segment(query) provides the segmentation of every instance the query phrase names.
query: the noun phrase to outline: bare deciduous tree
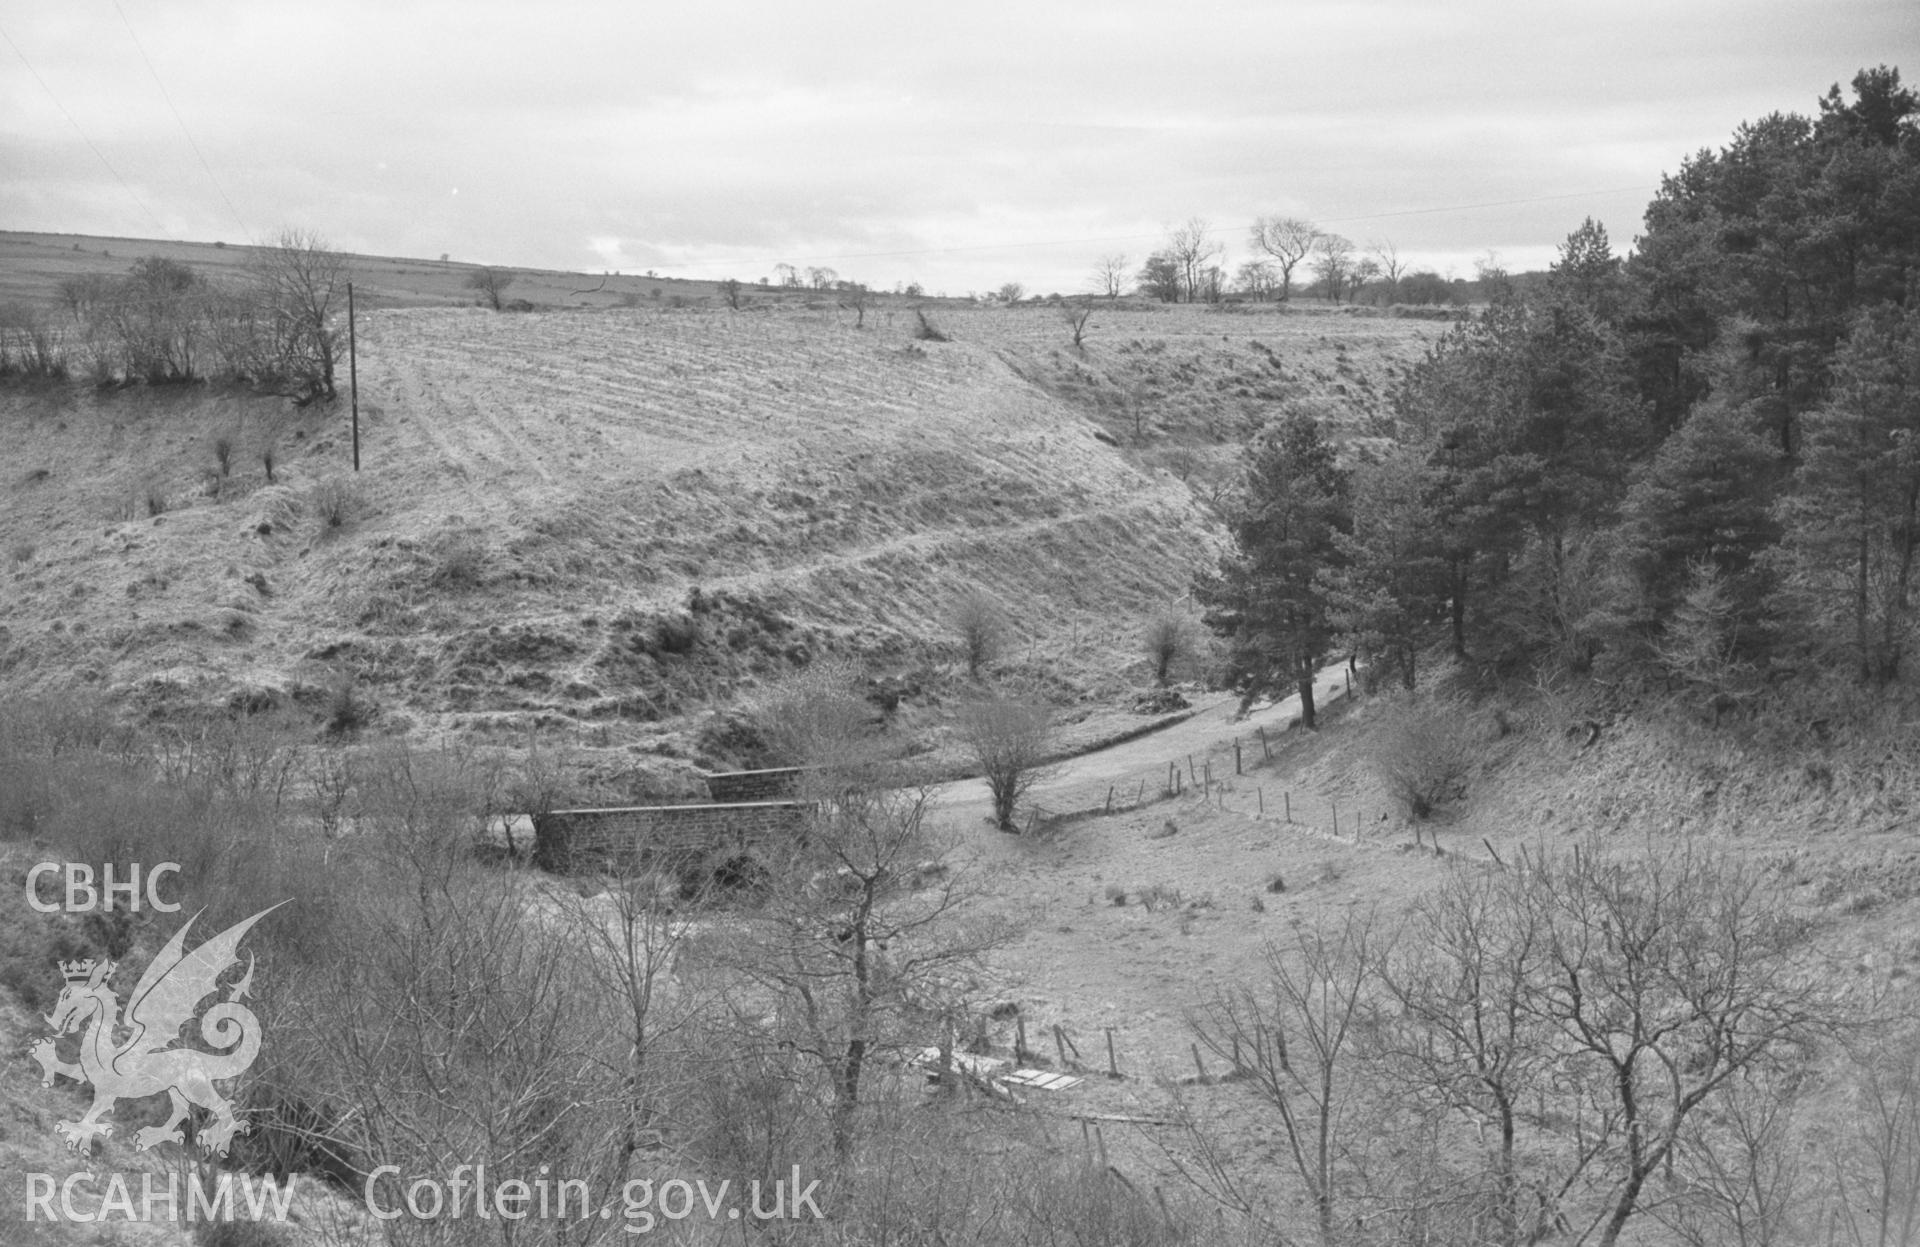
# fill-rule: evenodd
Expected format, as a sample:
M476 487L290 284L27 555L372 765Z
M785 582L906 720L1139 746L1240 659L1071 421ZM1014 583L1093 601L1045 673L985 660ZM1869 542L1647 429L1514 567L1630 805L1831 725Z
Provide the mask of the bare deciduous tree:
M1093 307L1090 303L1083 300L1062 302L1059 309L1060 316L1068 327L1074 348L1081 348Z
M1802 1071L1770 1070L1731 1081L1712 1097L1709 1107L1692 1121L1678 1156L1668 1193L1648 1210L1690 1247L1789 1247L1814 1240L1815 1218L1808 1215L1813 1185L1796 1149L1794 1135ZM1881 1239L1883 1247L1911 1239L1912 1225L1906 1239Z
M976 590L962 594L950 609L948 621L961 644L969 675L977 678L983 669L997 658L1004 645L1008 629L1005 613L995 600L983 592Z
M1389 239L1381 239L1371 243L1370 254L1378 266L1379 274L1386 284L1389 303L1397 300L1400 280L1406 271L1406 262L1400 258L1395 244Z
M1355 1129L1354 1090L1358 1043L1383 959L1392 945L1370 915L1351 915L1334 931L1301 929L1292 948L1268 942L1262 955L1269 981L1264 991L1245 989L1218 999L1193 1022L1200 1044L1230 1065L1279 1116L1288 1163L1312 1203L1319 1242L1325 1247L1337 1243L1340 1198L1349 1185L1347 1167L1350 1136Z
M333 320L345 298L348 270L345 256L332 250L319 233L301 229L284 229L275 244L262 250L253 264L253 274L270 323L281 375L303 388L302 401L336 398L335 367L342 345Z
M1125 253L1111 253L1101 257L1096 261L1093 271L1095 291L1110 299L1116 299L1124 294L1129 276L1128 270L1129 260Z
M1172 303L1179 301L1183 291L1183 276L1180 264L1166 252L1155 252L1148 257L1135 279L1142 292L1162 302Z
M1744 863L1689 845L1634 860L1611 859L1596 851L1530 871L1512 903L1530 908L1544 945L1540 977L1529 1004L1566 1052L1566 1083L1595 1098L1612 1127L1612 1144L1601 1161L1610 1180L1596 1224L1599 1247L1612 1247L1641 1204L1648 1180L1671 1162L1692 1116L1733 1079L1766 1066L1813 1040L1826 1008L1818 976L1802 963L1806 929L1769 896L1757 871Z
M516 275L509 271L486 267L481 267L468 274L462 285L478 293L481 301L494 312L502 310L502 293L516 281Z
M1210 260L1224 253L1224 247L1211 237L1211 227L1204 218L1193 217L1183 224L1169 230L1165 253L1178 271L1186 301L1193 302L1205 292L1205 271Z
M1499 877L1462 871L1415 907L1410 929L1380 974L1389 1008L1369 1040L1395 1085L1408 1087L1418 1103L1470 1124L1484 1145L1490 1187L1476 1203L1495 1229L1491 1239L1507 1247L1536 1240L1552 1229L1559 1201L1594 1155L1577 1146L1558 1171L1522 1174L1523 1127L1538 1127L1534 1106L1553 1076L1556 1048L1550 1030L1532 1006L1546 958L1546 944L1533 912L1511 904L1508 884ZM1550 1154L1536 1147L1528 1152L1540 1158Z
M1831 1219L1840 1232L1835 1236L1849 1247L1900 1247L1920 1240L1920 1036L1907 1027L1891 1035L1880 1036L1853 1055L1848 1119L1822 1168L1830 1186Z
M865 285L857 282L842 283L838 307L856 312L856 329L864 328L864 316L872 300L872 294Z
M578 945L582 975L598 988L597 1003L616 1042L598 1053L609 1085L621 1088L624 1115L618 1172L665 1109L684 1074L663 1057L672 1042L693 1025L702 1008L702 995L673 971L694 925L682 905L677 912L649 878L613 875L596 880L598 887L573 889L557 894Z
M1238 289L1250 295L1257 301L1263 301L1273 296L1278 286L1277 270L1272 262L1265 260L1251 260L1241 264L1236 271L1235 282Z
M1273 259L1279 266L1281 277L1279 298L1284 301L1290 297L1292 276L1296 266L1311 253L1320 235L1319 229L1311 222L1301 218L1277 216L1263 216L1256 219L1250 232L1253 246Z
M1351 241L1338 234L1322 234L1316 240L1312 268L1329 301L1337 303L1353 263L1354 246Z
M843 790L821 809L802 848L780 869L771 900L723 956L728 965L775 996L781 1041L824 1073L829 1086L829 1125L835 1155L844 1161L853 1148L870 1068L881 1059L924 1044L984 994L985 955L1014 934L1006 924L962 913L972 893L961 874L943 867L950 844L925 826L927 794L923 789L877 788Z
M1349 302L1357 301L1359 293L1372 281L1379 277L1380 269L1377 261L1369 256L1355 261L1349 268L1345 278Z
M1051 710L1041 702L991 695L966 704L960 710L957 721L958 736L980 768L991 792L995 824L1004 832L1016 832L1014 817L1017 803L1049 770L1047 763L1052 748L1053 718Z
M1192 653L1195 633L1187 617L1175 610L1167 609L1154 614L1146 623L1142 637L1142 646L1153 668L1156 685L1165 686L1175 665Z

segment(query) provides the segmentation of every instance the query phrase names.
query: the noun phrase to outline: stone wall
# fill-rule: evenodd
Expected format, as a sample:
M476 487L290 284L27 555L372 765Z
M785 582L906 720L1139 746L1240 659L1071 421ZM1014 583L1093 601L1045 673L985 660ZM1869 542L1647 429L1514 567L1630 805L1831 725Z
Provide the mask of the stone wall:
M535 863L555 872L657 868L690 878L773 837L794 837L802 834L813 807L808 803L792 801L762 801L687 805L558 810L535 818Z
M730 772L710 773L704 777L712 801L737 803L787 800L795 795L806 768L790 767Z

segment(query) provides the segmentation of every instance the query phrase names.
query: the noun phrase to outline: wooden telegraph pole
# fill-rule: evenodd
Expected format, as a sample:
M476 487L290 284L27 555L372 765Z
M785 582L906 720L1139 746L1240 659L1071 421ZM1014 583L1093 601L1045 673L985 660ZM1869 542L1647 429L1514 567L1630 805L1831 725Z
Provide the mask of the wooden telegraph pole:
M349 310L350 403L351 410L353 471L360 472L360 437L357 402L357 350L353 283L349 280L347 287Z

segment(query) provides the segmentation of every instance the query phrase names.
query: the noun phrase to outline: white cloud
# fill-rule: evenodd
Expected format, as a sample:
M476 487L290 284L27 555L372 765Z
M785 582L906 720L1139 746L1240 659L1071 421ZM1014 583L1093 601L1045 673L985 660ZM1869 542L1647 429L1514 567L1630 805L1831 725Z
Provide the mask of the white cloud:
M1808 111L1825 86L1911 42L1910 0L1847 0L1826 4L1622 1L1605 9L1508 3L1206 3L1175 8L1140 0L1038 6L995 0L907 12L869 0L829 7L725 1L672 7L581 1L534 6L494 0L359 0L298 8L202 0L122 6L219 185L215 188L111 6L49 5L7 23L40 79L14 59L0 63L0 220L24 228L233 238L238 227L221 190L255 232L291 222L315 226L342 245L384 253L457 254L548 267L731 267L744 277L819 255L878 285L913 278L960 291L1018 278L1036 289L1076 289L1094 255L1117 248L1142 257L1159 225L1199 214L1217 222L1232 241L1257 211L1310 214L1359 239L1385 234L1414 256L1541 255L1591 212L1625 244L1660 173L1772 109ZM1384 217L1379 214L1512 199L1536 203ZM1637 184L1645 193L1550 197Z

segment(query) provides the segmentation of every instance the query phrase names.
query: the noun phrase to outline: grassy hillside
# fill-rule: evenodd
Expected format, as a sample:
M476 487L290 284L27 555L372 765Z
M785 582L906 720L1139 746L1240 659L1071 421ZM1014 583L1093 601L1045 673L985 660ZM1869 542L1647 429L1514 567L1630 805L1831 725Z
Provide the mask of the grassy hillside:
M1143 616L1182 597L1193 572L1217 556L1219 536L1201 499L1211 485L1176 453L1197 444L1225 462L1243 429L1289 401L1341 402L1340 386L1377 392L1434 328L1421 323L1162 308L1097 314L1086 348L1075 352L1048 308L935 311L952 342L920 341L906 307L870 309L864 330L841 308L791 305L750 309L612 309L500 315L469 308L374 310L360 322L361 474L351 473L348 403L302 409L232 388L7 390L0 411L18 453L0 492L0 546L12 594L0 618L0 668L13 691L48 694L75 683L160 717L197 707L301 703L321 715L348 680L385 728L481 730L534 724L581 728L601 744L660 743L762 678L828 652L858 655L879 673L936 685L950 650L945 615L959 592L980 589L999 602L1015 624L1006 667L1066 702L1117 703L1146 680L1134 642ZM1086 377L1126 390L1150 414L1117 416Z

